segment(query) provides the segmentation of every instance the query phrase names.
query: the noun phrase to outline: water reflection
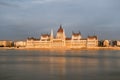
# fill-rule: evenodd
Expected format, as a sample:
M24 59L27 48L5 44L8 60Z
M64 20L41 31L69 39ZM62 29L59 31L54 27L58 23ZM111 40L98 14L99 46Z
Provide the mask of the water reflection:
M50 67L50 73L53 75L61 75L61 76L65 74L66 74L66 59L63 57L59 58L51 57L50 60L50 64L51 62Z
M36 80L120 80L120 76L119 78L120 72L120 56L119 51L105 51L101 50L97 51L89 51L85 50L79 51L80 50L74 51L61 51L63 52L55 51L38 51L19 51L15 50L17 51L0 51L0 80L31 80L35 79Z

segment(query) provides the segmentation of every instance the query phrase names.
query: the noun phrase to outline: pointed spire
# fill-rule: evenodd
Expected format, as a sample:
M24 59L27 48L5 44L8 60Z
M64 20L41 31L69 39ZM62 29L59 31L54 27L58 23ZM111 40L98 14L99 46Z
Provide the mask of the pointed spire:
M81 32L79 31L80 36L81 34Z
M51 29L51 38L53 38L53 29Z
M57 32L63 32L63 29L61 24L60 23L60 27Z
M53 29L51 29L51 36L53 36Z
M62 25L60 23L60 28L62 28Z

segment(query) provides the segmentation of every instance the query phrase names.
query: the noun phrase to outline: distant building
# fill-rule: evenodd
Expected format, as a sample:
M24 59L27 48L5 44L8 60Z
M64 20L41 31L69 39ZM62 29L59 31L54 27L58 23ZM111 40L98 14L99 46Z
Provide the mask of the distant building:
M58 29L56 38L58 39L65 40L66 37L65 34L64 30L60 24L60 28Z
M12 45L12 41L4 40L0 40L0 47L11 47Z
M111 42L111 46L116 47L117 45L117 41L116 40L112 40Z
M50 35L48 34L42 34L41 37L41 41L50 41Z
M97 47L98 45L98 40L97 36L88 36L88 38L86 39L82 38L81 33L79 32L77 33L73 32L71 38L67 38L65 34L65 32L61 25L60 26L58 30L57 29L57 34L54 38L53 34L53 30L52 29L50 34L41 34L40 39L37 39L32 37L27 39L26 43L26 47L31 48L82 48L93 47Z
M14 41L14 46L19 47L26 47L26 41L16 41L15 43Z
M117 44L116 44L119 48L120 46L120 41L116 41Z
M31 38L27 38L26 45L26 47L33 48L37 47L41 47L41 45L40 41L41 43L40 39L37 39L33 37L29 37Z
M88 36L87 41L87 47L97 47L98 45L98 40L97 36Z
M72 40L80 40L82 37L80 32L78 33L74 33L73 31L72 36Z
M65 38L66 40L65 32L61 25L60 26L57 32L56 39L55 37L52 41L51 47L56 48L60 48L65 47Z
M105 41L101 40L99 42L98 40L98 45L99 47L103 47L103 42Z
M109 47L110 45L110 44L109 40L104 40L103 45L105 47Z
M82 39L81 32L75 33L73 31L72 35L71 46L71 48L85 48L86 46L87 39L86 41L86 39Z

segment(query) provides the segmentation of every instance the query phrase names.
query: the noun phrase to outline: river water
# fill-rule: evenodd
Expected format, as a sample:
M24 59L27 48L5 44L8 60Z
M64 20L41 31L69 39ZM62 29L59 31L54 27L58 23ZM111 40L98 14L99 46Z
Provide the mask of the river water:
M120 51L116 50L0 50L0 80L120 80Z

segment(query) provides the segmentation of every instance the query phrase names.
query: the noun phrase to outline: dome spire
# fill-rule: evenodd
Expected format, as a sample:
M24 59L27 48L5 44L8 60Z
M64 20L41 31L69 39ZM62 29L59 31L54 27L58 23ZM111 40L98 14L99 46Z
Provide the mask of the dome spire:
M60 28L62 28L62 25L60 23Z
M63 29L61 23L60 26L57 32L63 32Z

